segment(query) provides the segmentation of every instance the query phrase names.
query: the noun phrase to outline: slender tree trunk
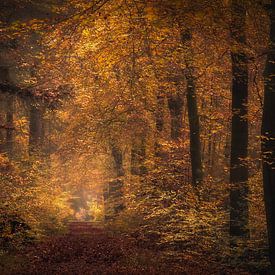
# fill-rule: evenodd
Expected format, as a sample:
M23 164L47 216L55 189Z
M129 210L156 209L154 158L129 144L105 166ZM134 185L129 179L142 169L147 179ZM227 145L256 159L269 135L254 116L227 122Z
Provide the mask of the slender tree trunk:
M203 179L203 175L202 160L201 152L200 129L200 125L198 111L197 106L197 102L195 88L195 84L192 75L187 76L187 104L189 121L190 135L190 152L192 172L192 181L194 186L195 186L201 183Z
M247 115L248 111L247 107L248 99L248 67L246 54L243 50L245 42L245 25L246 11L243 0L233 0L231 8L232 10L232 18L231 35L233 40L233 44L231 53L232 67L232 111L231 134L231 149L230 172L230 234L232 237L232 245L234 245L236 238L240 237L245 238L249 237L248 222L248 203L247 199L248 191L248 166L247 162L248 150L248 120Z
M200 128L200 124L197 104L196 91L196 86L194 74L193 59L193 55L191 47L191 41L192 37L190 31L186 30L185 32L182 32L181 37L183 45L185 49L185 58L186 68L185 75L187 82L187 89L186 93L187 101L188 116L189 120L190 136L190 151L192 174L192 182L194 186L199 185L203 180L203 176L202 155L201 151Z
M171 121L171 136L172 140L177 140L179 139L181 135L183 114L183 99L181 94L179 93L177 94L168 96L168 105L170 113Z
M275 0L273 0L271 6L270 21L271 19L270 34L270 50L267 56L266 65L264 75L264 103L262 123L262 144L263 166L263 176L264 194L266 213L269 244L269 253L273 272L275 272L275 114L274 110L275 102Z
M142 175L146 174L147 170L145 165L146 153L146 141L145 132L144 135L140 138L138 140L134 140L132 145L131 154L131 174L136 175Z
M159 140L161 137L164 127L164 114L165 100L165 96L161 93L159 93L156 98L156 105L157 103L155 114L156 135L155 148L155 156L158 157L162 157L162 149Z
M10 83L10 78L9 71L8 67L4 66L0 66L0 82L1 84L5 84Z
M42 141L43 140L42 133L43 135L42 126L42 112L41 107L34 104L30 104L29 123L29 154L32 155L41 151Z
M125 207L123 193L123 187L124 183L122 179L117 178L117 179L111 181L107 183L105 188L104 191L104 200L105 216L105 220L111 220L115 218ZM123 166L123 155L121 150L118 145L112 143L111 148L111 152L114 162L114 169L117 177L121 177L125 175L124 169Z
M121 149L116 145L112 145L111 150L112 155L114 160L114 166L116 173L117 177L124 176L125 173L123 167L123 155Z
M7 128L6 133L6 149L7 153L10 158L13 157L13 153L14 137L14 97L10 95L7 96L6 113L6 124Z
M156 128L159 134L160 133L163 131L164 125L164 111L165 99L164 95L160 94L158 94L156 99L157 101L156 116L155 114L156 120Z

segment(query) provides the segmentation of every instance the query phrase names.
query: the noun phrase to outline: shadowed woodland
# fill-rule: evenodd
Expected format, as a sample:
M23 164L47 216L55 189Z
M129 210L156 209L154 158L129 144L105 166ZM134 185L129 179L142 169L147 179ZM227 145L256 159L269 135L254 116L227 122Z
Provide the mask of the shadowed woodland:
M31 0L0 0L0 274L10 274L275 274L275 0Z

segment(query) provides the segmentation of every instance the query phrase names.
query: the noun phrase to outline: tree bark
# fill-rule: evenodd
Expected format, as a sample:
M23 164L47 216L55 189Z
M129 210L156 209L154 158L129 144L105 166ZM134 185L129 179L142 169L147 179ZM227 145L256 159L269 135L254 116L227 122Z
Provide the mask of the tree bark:
M6 84L10 82L9 70L8 67L4 66L0 66L0 83L2 84Z
M168 105L170 113L171 119L171 136L172 140L178 140L180 137L182 128L183 110L183 99L181 94L179 93L177 94L168 96Z
M187 105L189 122L190 134L190 152L192 172L192 182L194 186L195 186L201 183L203 179L202 159L201 152L200 129L199 117L198 113L194 79L191 75L187 77Z
M105 220L111 220L115 218L125 207L124 201L123 188L124 183L122 179L117 178L107 183L104 189L104 196ZM125 172L123 168L123 155L121 150L117 144L112 144L111 147L111 153L114 160L114 166L115 172L117 177L121 177L125 175Z
M123 162L123 155L121 149L116 145L112 145L111 147L111 151L114 161L114 166L116 173L117 177L124 176L125 172L124 173Z
M145 133L142 137L137 140L134 140L132 145L131 154L131 174L134 175L142 175L146 174L147 170L144 161L145 163L146 155L146 142Z
M42 144L43 136L42 116L42 112L41 107L34 104L30 104L29 123L29 154L32 155L40 152Z
M156 116L156 128L158 133L161 133L163 131L164 125L164 110L165 100L165 96L160 93L161 94L158 94L156 99L157 103L156 113L155 118Z
M187 82L187 91L186 89L187 105L189 122L190 138L190 153L192 173L192 182L194 186L199 185L203 180L203 176L202 155L201 151L200 128L200 123L197 104L196 91L196 83L194 75L193 58L193 54L191 48L191 41L192 37L190 31L186 30L185 32L182 32L181 37L185 50L185 58L186 66L185 75Z
M231 134L231 148L230 171L230 234L232 238L231 244L234 245L236 238L245 238L249 237L248 222L248 203L247 199L248 193L248 166L247 162L248 152L248 117L247 119L248 109L247 105L248 101L248 69L247 58L243 48L246 41L245 36L245 27L246 11L243 0L233 0L231 8L232 14L231 35L233 42L231 53L232 67L232 111Z
M270 50L267 57L264 75L264 102L262 124L262 145L263 167L263 177L264 195L266 212L267 226L269 245L269 252L271 264L273 272L275 271L275 114L274 110L275 102L275 0L273 0L271 6L270 19L271 23L270 30Z
M14 137L14 97L10 95L7 95L6 110L6 128L7 126L6 133L6 150L9 157L12 158L13 156Z
M166 151L165 153L160 143L160 139L161 139L164 128L164 122L165 102L166 98L165 95L161 92L159 92L156 98L156 103L155 120L156 132L155 147L154 154L156 157L161 159L164 160L166 156Z

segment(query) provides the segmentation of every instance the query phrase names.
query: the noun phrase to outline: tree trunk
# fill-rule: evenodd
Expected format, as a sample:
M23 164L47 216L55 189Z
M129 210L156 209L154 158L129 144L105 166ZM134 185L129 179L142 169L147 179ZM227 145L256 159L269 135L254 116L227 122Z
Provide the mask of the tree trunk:
M203 175L202 156L201 151L200 128L200 124L197 104L195 79L194 74L193 59L193 55L191 47L191 41L192 37L190 31L186 30L185 32L182 32L181 36L182 42L184 46L185 52L185 60L186 66L185 75L187 82L187 89L186 93L187 101L188 116L189 120L190 136L190 153L192 173L192 182L194 186L199 185L203 180Z
M12 158L13 156L14 135L14 97L10 95L7 96L6 111L6 128L7 126L6 135L6 150L9 157Z
M156 99L157 101L156 118L156 128L159 134L160 133L163 131L164 125L164 110L165 100L165 96L161 94L159 94Z
M114 167L115 169L117 177L124 176L123 161L123 155L121 149L116 145L112 145L111 149L113 158L114 160Z
M105 221L110 220L111 220L115 218L125 207L123 193L123 186L124 184L123 179L118 178L106 183L103 194L104 195ZM125 173L123 167L123 155L121 150L116 144L112 144L111 147L111 153L114 160L114 166L115 172L117 177L121 177L125 175Z
M177 95L170 95L168 98L168 105L170 113L171 119L171 136L172 140L178 140L180 137L182 128L183 110L183 99L181 95L179 94L175 94Z
M43 136L42 125L42 112L41 107L34 104L30 104L29 132L29 154L32 155L41 151L42 141L43 139L42 134Z
M263 176L264 194L266 213L269 244L269 251L272 270L275 271L275 114L274 110L275 102L275 0L273 0L271 6L270 21L271 19L270 36L270 50L267 56L266 65L264 75L264 103L262 123L262 144L263 166Z
M10 83L10 79L9 70L7 66L0 66L0 82L1 84L5 84Z
M131 154L131 174L136 175L142 175L146 174L147 170L145 165L146 151L146 143L145 132L144 135L137 140L134 140L132 145Z
M246 54L243 50L245 42L245 25L246 9L242 0L233 0L231 8L232 10L232 17L231 34L233 42L231 54L232 66L232 111L231 134L231 149L230 172L230 234L232 238L232 245L234 245L236 238L246 238L249 236L248 223L248 203L247 199L248 191L248 166L247 162L248 150L248 120L247 116L248 110L247 106L248 100L248 67Z
M195 186L201 183L203 179L203 175L202 160L201 152L200 129L200 125L198 112L196 95L195 88L195 83L192 74L187 74L187 105L189 122L190 134L190 152L192 172L192 182L194 186Z
M156 103L155 120L156 131L155 144L155 149L154 154L156 157L161 159L164 160L166 156L166 151L165 153L160 143L161 137L162 139L162 135L164 128L164 122L165 102L165 95L161 92L157 95L156 99Z

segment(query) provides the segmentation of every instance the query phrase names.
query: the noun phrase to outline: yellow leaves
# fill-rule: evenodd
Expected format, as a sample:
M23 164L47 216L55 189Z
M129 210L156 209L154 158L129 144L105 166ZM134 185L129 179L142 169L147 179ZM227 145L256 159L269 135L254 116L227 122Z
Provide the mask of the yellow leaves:
M93 217L95 219L93 220L99 221L104 219L104 208L102 204L98 204L98 202L94 201L90 201L88 204L89 211L89 215Z
M43 30L44 27L45 29L45 22L44 20L36 19L31 19L33 20L25 21L18 21L20 20L15 21L14 20L8 28L8 29L14 36L24 34L30 31L34 31L38 32Z
M6 155L2 154L0 154L0 164L1 168L3 165L7 165L9 161L8 157Z
M85 28L84 30L83 28L82 35L85 37L89 37L91 33L90 29Z
M155 9L150 5L149 4L146 8L146 18L150 21L148 22L152 22L158 19L158 16Z
M52 216L57 222L69 215L70 211L67 204L67 200L68 196L55 184L54 186L47 175L46 167L40 161L33 159L33 162L22 160L18 163L13 163L9 164L4 156L0 155L1 176L0 187L2 191L0 199L0 211L5 211L6 215L16 213L16 215L25 221L34 230L38 230L42 233L44 228L43 224L46 223L48 227L56 227L56 224L52 224ZM14 167L14 169L3 170L3 164L8 163L10 167Z
M45 21L43 20L37 19L33 19L31 20L26 24L33 30L33 31L40 30L44 27Z

